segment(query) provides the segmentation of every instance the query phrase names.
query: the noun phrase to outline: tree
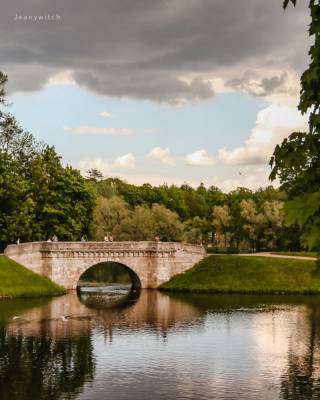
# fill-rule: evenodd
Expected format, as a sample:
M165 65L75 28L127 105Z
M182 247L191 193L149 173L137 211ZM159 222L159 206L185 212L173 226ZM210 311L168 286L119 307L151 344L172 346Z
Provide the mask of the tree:
M93 168L89 170L88 169L86 178L91 181L95 182L99 182L99 181L103 180L103 173L99 170L95 168Z
M264 229L267 221L265 216L257 210L256 202L252 199L247 200L242 200L240 205L241 207L241 215L246 222L244 228L248 235L251 245L253 251L260 250L261 241L264 239L263 234Z
M185 232L183 236L183 240L188 243L193 244L198 244L202 239L202 232L200 228L192 227Z
M183 229L183 225L180 221L178 215L174 212L171 211L162 205L154 204L151 209L156 226L156 234L159 235L162 241L179 241L182 239Z
M104 197L100 196L97 200L94 212L95 236L96 239L101 240L108 234L112 234L116 237L119 232L119 228L123 220L127 218L130 214L130 211L126 202L121 198L117 196L114 196L109 199Z
M283 188L288 192L288 200L284 207L287 224L298 223L302 231L301 243L310 250L320 251L320 17L320 3L315 0L309 0L311 19L309 30L309 35L315 38L309 52L311 61L306 71L302 74L301 81L300 101L298 107L302 114L309 112L309 132L294 132L279 145L275 149L270 162L272 169L270 176L271 181L278 177ZM285 0L283 6L287 7L289 3L296 4L296 0Z
M226 249L227 245L227 238L232 220L229 207L226 205L222 205L224 206L214 206L213 209L213 225L214 225L216 229L218 234L222 234L224 238L224 246Z
M245 221L241 213L242 210L241 205L242 200L256 199L255 193L247 188L242 187L238 187L238 188L230 192L227 196L226 202L229 207L232 218L230 229L232 233L233 247L239 248L240 243L247 240L247 233L244 228L245 224Z
M80 172L68 166L63 168L60 158L53 147L36 142L33 136L21 128L13 116L0 110L0 225L0 248L14 241L19 237L23 241L45 240L54 233L62 240L79 240L81 235L90 233L95 196L93 187L81 176ZM0 73L0 103L6 106L4 85L7 77Z
M34 218L34 213L35 203L28 197L29 184L23 175L19 173L20 167L19 163L8 154L0 152L0 238L0 249L3 249L7 243L12 243L16 241L19 235L22 238L26 238L32 236L32 226Z
M19 125L14 116L11 115L11 114L0 111L0 151L9 154L20 162L24 164L29 161L32 157L36 156L37 152L41 150L41 144L36 142L33 136L29 133L24 131Z
M268 247L274 248L277 247L277 239L280 235L279 234L283 227L284 218L283 211L284 202L276 200L271 201L267 201L262 205L263 211L264 216L265 214L266 222L266 226L265 235L268 241Z
M116 228L115 232L116 238L119 238L121 240L129 240L140 241L153 240L157 232L156 227L156 222L154 216L152 212L149 208L141 206L137 206L134 211L123 220L120 225Z
M184 240L189 243L193 243L195 244L204 239L206 243L213 241L212 240L212 232L214 229L213 223L210 222L210 220L197 216L184 222L185 231Z
M25 173L29 183L28 196L35 203L32 237L26 238L28 240L43 240L55 234L62 240L79 240L83 234L89 235L92 221L92 215L95 202L95 196L94 191L90 184L80 175L80 172L68 166L64 168L61 163L61 158L57 154L54 148L48 146L29 163Z

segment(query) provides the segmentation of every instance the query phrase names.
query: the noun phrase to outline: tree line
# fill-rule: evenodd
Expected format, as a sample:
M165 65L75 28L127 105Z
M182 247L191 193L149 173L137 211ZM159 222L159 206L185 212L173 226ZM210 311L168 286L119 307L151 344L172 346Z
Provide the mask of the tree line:
M129 184L117 178L111 178L103 179L102 174L96 170L89 170L87 178L92 182L96 189L97 199L94 215L94 230L96 240L102 240L105 236L111 235L114 240L153 240L156 236L165 241L183 241L191 243L203 243L215 250L232 252L243 251L257 251L269 249L282 249L299 250L299 230L297 226L286 226L284 222L283 206L286 199L286 193L271 186L254 191L244 188L238 188L228 193L224 193L218 188L214 186L207 188L201 183L197 189L185 184L181 186L170 185L153 186L149 184L144 184L140 186Z

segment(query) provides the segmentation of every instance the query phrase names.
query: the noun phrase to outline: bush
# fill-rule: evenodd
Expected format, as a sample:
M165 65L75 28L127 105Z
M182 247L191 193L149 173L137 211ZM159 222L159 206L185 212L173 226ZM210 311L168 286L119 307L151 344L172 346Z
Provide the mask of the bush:
M211 247L207 247L206 250L208 254L239 254L239 248L233 247L221 248Z

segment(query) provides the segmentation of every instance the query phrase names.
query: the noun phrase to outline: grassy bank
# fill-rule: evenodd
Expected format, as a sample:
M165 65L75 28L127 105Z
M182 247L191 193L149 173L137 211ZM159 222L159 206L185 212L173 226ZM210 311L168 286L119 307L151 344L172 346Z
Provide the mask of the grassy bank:
M280 255L290 256L301 257L308 257L315 258L317 257L317 253L315 252L308 252L304 251L300 252L284 252L280 251L278 252L271 252L271 254Z
M161 290L181 292L216 293L235 293L280 294L320 294L320 272L316 272L316 262L311 260L286 259L267 257L223 256L215 256L213 255L206 258L185 273L177 275L169 281L161 286Z
M0 255L0 298L36 297L45 296L50 296L62 294L66 291L63 288L55 284L48 279L38 275L26 268L4 256Z

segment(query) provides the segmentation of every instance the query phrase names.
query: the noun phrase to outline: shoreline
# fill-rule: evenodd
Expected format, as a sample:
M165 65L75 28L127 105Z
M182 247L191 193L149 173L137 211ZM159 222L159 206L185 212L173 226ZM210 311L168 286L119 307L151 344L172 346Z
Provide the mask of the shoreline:
M201 294L237 294L260 295L320 295L320 271L317 270L316 261L309 259L304 259L281 257L251 256L246 256L226 255L222 257L219 255L210 255L196 265L191 269L182 274L177 275L167 282L161 285L159 289L166 292L173 292Z
M4 255L0 255L0 300L23 299L27 299L46 297L52 297L62 295L66 293L66 289L51 281L47 278L39 275L12 260Z

